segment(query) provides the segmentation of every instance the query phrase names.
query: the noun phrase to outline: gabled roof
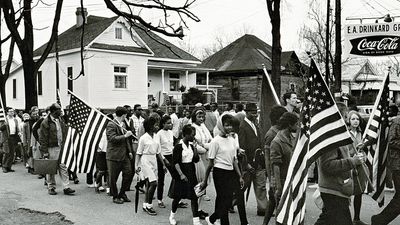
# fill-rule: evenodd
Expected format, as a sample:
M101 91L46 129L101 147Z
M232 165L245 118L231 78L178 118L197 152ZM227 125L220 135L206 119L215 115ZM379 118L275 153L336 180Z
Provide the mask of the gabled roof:
M249 34L244 35L219 51L210 56L203 61L202 66L209 68L215 68L216 72L220 71L235 71L258 70L263 68L262 65L264 64L267 70L271 70L272 60L272 47L257 37ZM281 59L281 65L285 67L294 59L298 62L298 57L294 51L288 51L286 52L282 52Z
M360 59L358 60L352 60L342 66L342 80L345 81L380 81L384 79L384 78L376 69L371 63L368 59Z
M198 61L200 60L155 34L149 31L138 24L139 27L131 27L139 36L151 50L154 54L153 58L162 58L184 60ZM83 46L87 46L115 21L119 18L115 17L108 18L96 16L87 16L87 24L85 24L85 29L84 33ZM59 52L80 48L81 38L81 30L74 25L70 28L59 35L58 40ZM103 44L98 43L94 43L89 47L100 49L144 53L150 53L147 48L143 47L143 48L134 47ZM45 44L34 51L34 56L40 56L45 49L47 44ZM55 46L52 47L51 53L55 53Z
M217 72L220 71L230 71L253 70L262 69L262 63L266 66L267 70L271 70L271 58L272 50L271 46L261 40L255 36L250 34L246 34L219 51L210 56L203 61L202 66L210 68L215 68Z

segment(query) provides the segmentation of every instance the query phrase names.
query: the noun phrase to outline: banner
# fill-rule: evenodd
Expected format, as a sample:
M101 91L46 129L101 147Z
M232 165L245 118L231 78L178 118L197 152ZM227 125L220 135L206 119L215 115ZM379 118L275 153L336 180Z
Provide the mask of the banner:
M346 25L344 33L345 33L345 48L348 53L353 56L363 56L367 57L376 56L387 56L400 54L400 23L391 22L393 23L384 23L362 24L356 24Z

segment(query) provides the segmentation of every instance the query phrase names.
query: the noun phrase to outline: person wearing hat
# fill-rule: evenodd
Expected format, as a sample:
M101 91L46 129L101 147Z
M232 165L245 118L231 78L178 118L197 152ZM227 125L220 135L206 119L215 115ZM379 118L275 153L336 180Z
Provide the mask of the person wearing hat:
M267 204L266 191L266 179L265 158L264 153L262 149L261 134L256 124L257 116L257 105L254 103L248 103L245 110L246 116L240 125L239 132L239 142L240 148L245 150L245 154L247 158L248 163L247 168L250 172L254 174L253 179L254 190L257 202L257 215L264 216Z

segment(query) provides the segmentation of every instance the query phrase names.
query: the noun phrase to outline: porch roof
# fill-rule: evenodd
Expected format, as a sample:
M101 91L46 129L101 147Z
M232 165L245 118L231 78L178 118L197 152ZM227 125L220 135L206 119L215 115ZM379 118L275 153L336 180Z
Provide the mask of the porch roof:
M148 63L148 68L153 69L157 69L176 70L185 70L197 72L210 72L215 70L215 69L203 67L197 67L199 66L195 64L185 63L169 62L159 61L155 61L149 60Z

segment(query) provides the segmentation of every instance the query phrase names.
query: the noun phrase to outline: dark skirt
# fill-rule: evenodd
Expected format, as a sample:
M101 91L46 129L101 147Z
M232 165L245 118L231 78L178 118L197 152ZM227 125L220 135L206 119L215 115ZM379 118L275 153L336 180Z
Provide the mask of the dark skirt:
M179 163L180 167L184 175L188 178L188 182L184 181L180 179L172 179L171 182L168 194L169 197L173 199L196 199L197 197L194 191L194 188L197 184L197 180L195 172L195 167L194 163Z

